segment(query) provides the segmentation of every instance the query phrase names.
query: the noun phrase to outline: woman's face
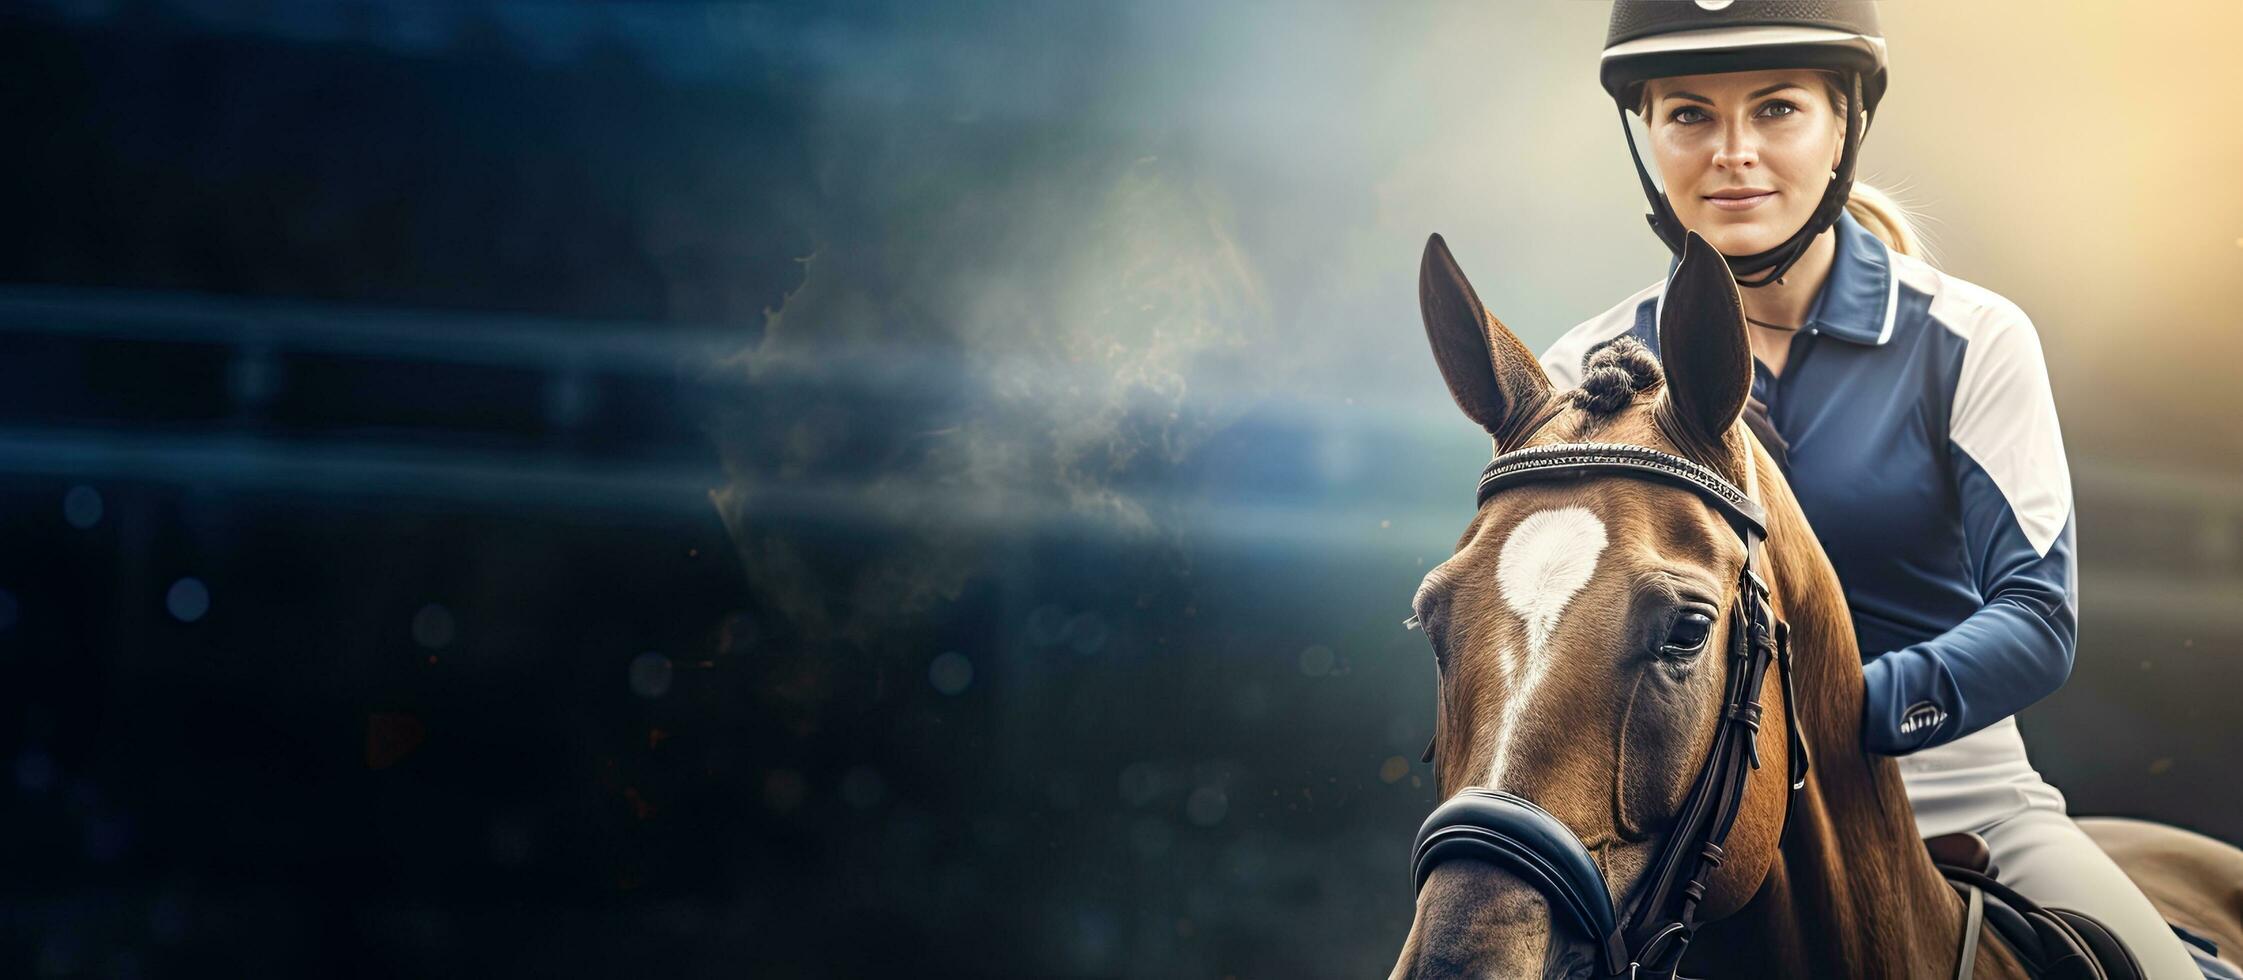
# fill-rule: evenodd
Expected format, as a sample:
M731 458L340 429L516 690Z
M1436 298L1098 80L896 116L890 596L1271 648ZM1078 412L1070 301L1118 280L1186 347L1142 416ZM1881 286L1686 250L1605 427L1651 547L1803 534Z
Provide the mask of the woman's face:
M1844 118L1833 106L1824 74L1808 70L1765 70L1656 79L1647 84L1649 141L1671 205L1681 222L1728 255L1750 255L1778 245L1805 224L1827 188L1843 150Z

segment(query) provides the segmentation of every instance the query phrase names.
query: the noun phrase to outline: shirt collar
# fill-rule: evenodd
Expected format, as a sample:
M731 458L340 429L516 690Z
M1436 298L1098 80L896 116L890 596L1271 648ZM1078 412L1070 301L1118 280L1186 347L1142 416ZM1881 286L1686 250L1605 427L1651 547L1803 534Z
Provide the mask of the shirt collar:
M1867 346L1883 345L1891 338L1898 305L1897 283L1888 246L1844 211L1836 222L1836 249L1831 270L1809 312L1806 327L1846 341ZM1669 282L1679 259L1670 259ZM1664 291L1662 287L1659 305L1663 307Z
M1887 245L1856 221L1851 214L1842 212L1836 224L1837 246L1833 266L1808 316L1808 326L1840 339L1863 345L1882 345L1891 338L1897 309L1897 279Z

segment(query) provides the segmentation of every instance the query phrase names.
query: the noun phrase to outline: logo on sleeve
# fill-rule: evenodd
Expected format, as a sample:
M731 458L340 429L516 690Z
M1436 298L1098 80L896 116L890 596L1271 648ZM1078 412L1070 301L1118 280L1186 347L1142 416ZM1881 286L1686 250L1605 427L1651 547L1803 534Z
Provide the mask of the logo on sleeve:
M1904 713L1900 728L1901 733L1910 734L1935 728L1946 720L1948 714L1933 702L1923 701L1910 706Z

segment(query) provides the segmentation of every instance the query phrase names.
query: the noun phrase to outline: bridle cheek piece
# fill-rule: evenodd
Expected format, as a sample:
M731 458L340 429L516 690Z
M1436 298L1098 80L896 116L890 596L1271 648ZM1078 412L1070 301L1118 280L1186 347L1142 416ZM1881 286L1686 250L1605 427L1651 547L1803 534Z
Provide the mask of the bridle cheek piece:
M1500 790L1465 789L1435 809L1417 833L1412 867L1418 890L1442 862L1458 857L1488 861L1518 876L1545 895L1558 916L1596 944L1604 976L1673 978L1696 928L1709 877L1726 857L1723 848L1737 818L1751 772L1761 767L1756 741L1763 712L1759 696L1771 661L1779 672L1789 738L1786 825L1810 766L1793 699L1787 626L1774 616L1758 556L1767 531L1764 508L1720 475L1691 460L1645 447L1603 444L1558 444L1499 454L1484 470L1477 489L1480 506L1501 489L1523 483L1614 476L1671 483L1693 491L1726 517L1747 551L1728 640L1730 663L1724 703L1709 752L1642 883L1642 899L1626 923L1619 920L1617 905L1589 852L1574 832L1534 802Z

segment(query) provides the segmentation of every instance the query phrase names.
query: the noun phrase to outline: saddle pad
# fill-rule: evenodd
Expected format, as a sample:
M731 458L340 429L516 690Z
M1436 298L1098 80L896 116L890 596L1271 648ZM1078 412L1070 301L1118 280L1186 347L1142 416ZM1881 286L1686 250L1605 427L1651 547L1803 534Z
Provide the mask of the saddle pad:
M2200 936L2177 924L2169 924L2174 932L2183 940L2197 966L2207 980L2243 980L2243 970L2219 957L2218 947L2207 938Z

